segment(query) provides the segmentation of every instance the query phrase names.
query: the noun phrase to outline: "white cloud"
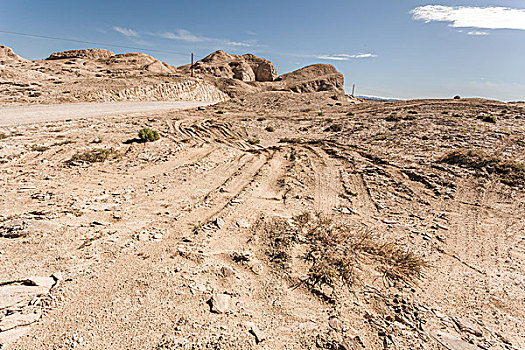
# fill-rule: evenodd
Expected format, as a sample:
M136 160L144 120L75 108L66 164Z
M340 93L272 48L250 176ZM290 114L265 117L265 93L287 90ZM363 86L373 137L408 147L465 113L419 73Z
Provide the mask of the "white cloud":
M490 29L508 29L525 30L525 9L516 9L504 7L456 7L436 5L428 5L426 6L418 7L411 11L415 20L421 20L427 23L435 21L442 22L451 22L450 27L458 27Z
M326 55L322 55L316 56L316 58L326 60L347 61L352 59L369 58L373 58L378 56L375 54L370 53L366 53L364 54L352 54L354 55L346 54L340 54Z
M479 36L485 36L490 34L488 32L478 31L471 31L467 33L468 35Z
M228 41L224 44L237 47L251 47L254 45L246 42L236 42Z
M202 37L194 34L187 30L181 29L180 30L176 30L175 33L170 32L166 32L159 35L162 37L168 39L176 40L180 40L188 42L199 42L206 41L210 40L210 38Z
M114 30L126 36L131 37L139 37L139 34L135 31L131 29L124 28L116 26L114 26L113 29Z

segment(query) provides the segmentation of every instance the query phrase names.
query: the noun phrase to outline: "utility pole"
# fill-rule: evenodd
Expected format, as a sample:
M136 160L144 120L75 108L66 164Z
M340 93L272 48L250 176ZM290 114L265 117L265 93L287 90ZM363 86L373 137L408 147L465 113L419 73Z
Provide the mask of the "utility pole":
M355 92L355 84L353 84L352 88L352 92L351 96L353 96L354 98L355 94L354 96Z
M191 77L194 77L194 55L195 54L191 53Z

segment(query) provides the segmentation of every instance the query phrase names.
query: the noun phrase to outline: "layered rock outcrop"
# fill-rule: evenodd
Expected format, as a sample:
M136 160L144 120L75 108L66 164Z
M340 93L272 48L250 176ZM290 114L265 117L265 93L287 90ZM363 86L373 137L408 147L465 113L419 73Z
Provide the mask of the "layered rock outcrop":
M111 51L104 49L82 49L78 50L72 50L54 53L51 54L46 60L52 60L69 59L76 58L96 60L101 60L107 59L115 55L115 53Z

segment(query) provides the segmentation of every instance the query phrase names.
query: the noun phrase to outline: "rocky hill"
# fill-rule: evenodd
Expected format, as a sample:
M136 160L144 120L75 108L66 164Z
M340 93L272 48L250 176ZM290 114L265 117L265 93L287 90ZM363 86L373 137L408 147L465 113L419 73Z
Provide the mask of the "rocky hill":
M190 77L191 65L175 67L144 53L131 53L119 54L103 49L83 49L52 53L47 59L34 61L26 60L15 54L12 49L0 45L0 104L27 103L45 104L54 103L96 101L151 100L177 100L222 101L232 97L266 91L289 91L298 93L327 91L344 96L344 76L331 65L313 65L277 77L277 70L271 61L251 54L239 55L232 55L220 50L209 55L194 64L194 77Z

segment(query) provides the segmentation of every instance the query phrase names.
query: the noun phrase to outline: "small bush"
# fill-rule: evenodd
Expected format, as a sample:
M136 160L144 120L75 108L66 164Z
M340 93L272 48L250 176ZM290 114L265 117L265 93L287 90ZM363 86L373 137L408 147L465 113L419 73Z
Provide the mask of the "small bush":
M495 116L489 115L485 116L481 119L485 122L494 123L496 123L497 120Z
M455 98L453 99L458 100L462 98L458 95L457 95L453 97Z
M76 163L90 163L103 162L107 160L111 160L120 157L119 153L113 149L95 149L83 152L78 152L72 156L72 158L66 162L70 165L74 165Z
M384 119L389 122L392 121L396 122L401 120L401 117L396 114L398 113L392 113L392 114L388 116L388 117Z
M332 125L325 129L325 131L338 132L340 132L342 130L342 126L338 124L332 124Z
M146 127L142 129L141 129L138 134L139 138L142 142L152 142L157 140L160 138L158 132L150 129Z
M260 140L259 139L251 138L252 139L248 139L247 142L252 145L256 145L260 143Z
M32 151L43 152L49 149L50 148L46 146L32 145L30 148Z
M352 112L349 112L345 115L349 116L353 116L356 115Z
M268 132L273 132L275 131L274 127L270 126L268 126L264 129Z
M263 121L267 119L264 117L260 117L256 119L258 120L256 121Z
M318 111L318 116L323 116L323 112L321 110L319 113Z
M487 154L487 153L481 150L463 149L457 149L450 152L440 159L443 162L475 169L480 169L485 168L501 176L502 182L513 185L525 184L525 163L505 159L500 156Z
M442 114L447 115L450 113L447 111L442 111Z

